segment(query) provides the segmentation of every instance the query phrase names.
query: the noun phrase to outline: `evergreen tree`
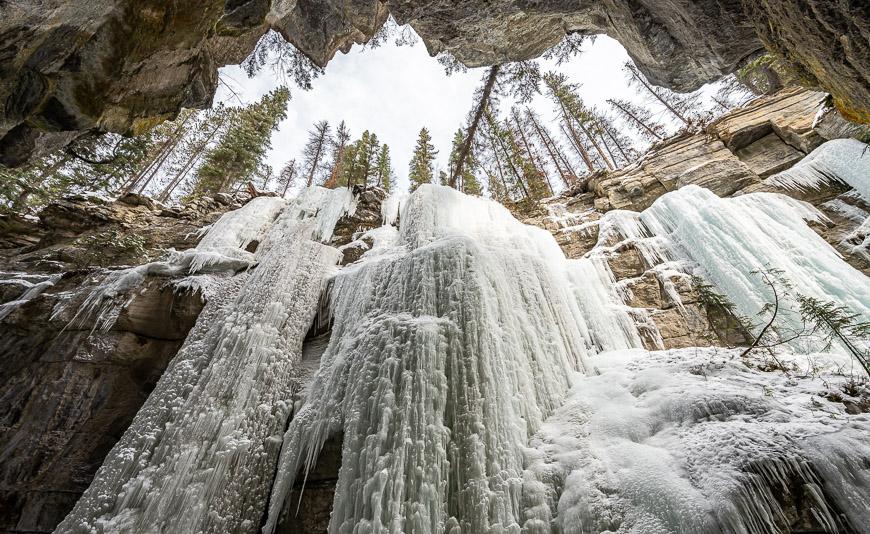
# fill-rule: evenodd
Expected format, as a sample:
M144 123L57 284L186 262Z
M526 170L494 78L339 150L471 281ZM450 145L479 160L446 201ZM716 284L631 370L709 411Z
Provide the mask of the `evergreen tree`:
M459 135L460 143L458 147L454 146L455 157L451 156L450 166L451 170L449 185L455 188L464 175L464 171L470 157L477 132L482 118L492 97L492 93L499 71L499 65L494 65L489 71L483 86L475 93L475 102L468 129L464 135L460 130ZM453 144L456 145L456 137Z
M330 135L330 127L328 121L321 121L314 124L313 128L309 133L309 138L303 151L304 159L304 166L306 174L306 188L320 181L320 178L325 170L326 152L332 141Z
M276 130L280 121L286 117L286 108L290 92L283 86L267 94L258 102L241 109L236 113L229 129L217 145L206 154L204 163L198 170L193 196L212 195L216 193L233 190L246 180L251 179L271 145L270 141L272 132Z
M633 85L641 92L650 96L657 102L663 106L675 117L686 125L690 125L690 112L693 107L697 106L697 102L695 98L690 96L680 96L666 89L653 86L633 63L629 61L623 65L623 70L628 75L629 84Z
M653 120L650 112L646 109L635 105L625 100L613 99L606 100L624 121L632 126L642 137L651 142L662 141L666 135L664 126Z
M386 143L382 145L377 157L377 184L387 192L391 192L393 180L393 173L391 160L389 152L389 147Z
M157 140L154 135L149 134L128 138L113 134L87 136L79 139L64 150L38 158L19 168L7 168L0 165L0 211L23 214L32 212L50 202L71 194L94 193L112 193L122 186L125 180L142 165Z
M534 132L543 146L564 184L567 188L576 178L576 172L571 165L558 144L552 137L547 129L530 109L525 107L526 117Z
M438 152L431 142L431 136L428 130L424 127L420 131L409 168L410 189L413 193L420 185L433 182L433 163Z
M173 151L178 153L172 155L165 161L167 169L168 180L156 198L162 202L167 201L178 187L184 182L197 165L206 151L216 139L220 139L226 132L236 111L219 104L214 108L197 114L188 124L178 143L174 143Z
M367 130L363 132L356 148L358 177L363 186L367 187L372 183L376 184L378 182L377 167L377 160L380 148L380 144L376 134L370 132ZM352 182L355 184L356 180Z
M288 191L295 183L296 178L298 174L297 164L295 159L291 159L283 166L278 177L279 185L283 187L281 196L286 197Z
M593 112L585 106L579 95L576 85L568 83L564 75L550 72L544 75L544 80L552 98L561 112L571 139L590 171L594 171L598 167L603 166L613 170L614 165L608 158L592 130L595 128ZM593 163L594 159L598 164Z
M272 68L273 72L285 81L289 78L299 87L309 91L312 87L312 81L323 73L323 68L318 66L294 46L286 41L281 35L273 30L269 30L259 41L250 56L243 61L241 65L249 77L253 77L267 64Z
M482 188L475 175L478 169L479 165L472 146L466 154L465 161L462 171L457 181L455 177L455 170L449 181L453 182L452 186L457 188L467 194L478 195L482 194ZM460 155L464 147L465 142L462 130L458 129L454 136L452 148L448 163L451 169L455 169Z
M344 162L344 154L351 137L346 125L344 121L341 121L336 130L336 134L332 144L332 162L330 166L330 176L324 184L325 187L334 188L338 186L339 176L341 175Z

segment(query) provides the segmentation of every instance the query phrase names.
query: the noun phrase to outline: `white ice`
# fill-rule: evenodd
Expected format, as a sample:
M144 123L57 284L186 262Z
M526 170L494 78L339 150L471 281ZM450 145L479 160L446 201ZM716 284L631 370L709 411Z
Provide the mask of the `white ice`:
M343 453L329 532L519 532L526 519L522 511L523 451L528 438L561 403L571 372L584 368L596 345L624 348L637 345L636 335L627 334L624 321L611 321L607 315L588 325L583 314L615 306L600 272L567 261L550 233L517 222L502 205L439 186L423 185L402 204L400 231L381 230L382 245L373 247L360 262L344 269L333 278L331 291L334 322L331 339L305 405L291 423L285 438L265 532L273 532L284 510L294 513L295 503L286 502L294 483L301 482L328 436L343 433ZM598 329L593 337L590 324Z
M294 396L293 368L301 359L302 342L316 312L325 279L333 273L340 255L337 250L317 242L328 239L337 220L351 203L343 192L310 191L287 205L267 231L257 253L257 267L230 278L214 278L210 299L189 336L125 434L109 454L90 486L56 532L254 532L258 527L265 509L282 433L293 406L286 401ZM234 238L213 236L209 242L242 245L259 232L238 240L241 229L234 225L215 225L209 232L230 232Z
M793 517L787 518L779 497L787 492L829 532L859 531L870 523L870 418L849 414L842 399L857 401L843 391L848 378L838 373L846 361L829 355L796 355L780 352L778 359L794 373L760 371L767 355L738 358L739 349L693 348L654 352L640 350L608 352L593 358L600 375L577 375L568 399L531 439L527 457L526 485L530 508L539 518L540 532L548 532L551 519L563 534L610 532L616 534L688 534L788 532Z
M765 182L793 190L818 190L822 185L833 182L843 183L857 190L865 200L870 201L870 146L855 139L835 139L824 143L792 167L768 178Z

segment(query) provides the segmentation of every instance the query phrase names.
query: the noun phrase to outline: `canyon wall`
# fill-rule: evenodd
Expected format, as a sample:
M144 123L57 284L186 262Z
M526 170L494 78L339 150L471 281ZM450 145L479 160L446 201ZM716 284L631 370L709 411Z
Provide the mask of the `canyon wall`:
M644 73L655 83L685 91L729 73L767 47L785 57L808 85L817 85L830 92L846 117L858 122L870 121L870 67L867 7L859 2L830 4L816 0L717 0L661 2L646 0L598 0L585 2L501 0L485 3L468 1L378 0L333 1L201 0L172 4L151 0L97 0L85 3L67 0L25 1L0 3L0 164L20 165L33 155L65 146L84 132L96 130L135 134L177 114L182 107L208 107L217 85L217 67L242 61L266 29L276 29L319 65L325 65L336 52L372 38L390 13L400 22L409 24L419 33L432 55L447 50L469 67L535 58L571 32L610 35L621 42Z

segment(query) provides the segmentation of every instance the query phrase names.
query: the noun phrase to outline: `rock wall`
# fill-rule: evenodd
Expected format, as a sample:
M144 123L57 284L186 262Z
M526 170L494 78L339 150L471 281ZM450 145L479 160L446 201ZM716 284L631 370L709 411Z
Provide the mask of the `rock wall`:
M759 191L779 192L811 203L829 219L829 223L812 225L815 230L838 250L850 264L866 274L870 274L870 260L859 227L870 214L870 206L846 186L831 185L819 191L786 190L763 183L763 179L790 167L828 139L848 136L856 131L836 113L829 113L814 126L818 108L825 94L790 87L775 95L759 98L743 108L727 113L708 126L705 132L680 136L660 143L637 163L625 169L593 176L588 182L548 202L549 214L532 217L527 221L551 230L568 257L579 258L590 253L597 246L606 248L604 255L612 275L624 290L626 306L631 308L648 349L714 345L731 346L742 344L748 339L739 323L725 310L700 298L697 289L690 278L648 262L632 239L599 241L600 218L611 210L643 211L662 195L690 184L696 184L724 197ZM669 297L668 286L675 289L681 304Z
M860 122L870 121L870 49L867 8L854 1L832 6L820 0L679 0L664 2L649 0L597 0L588 2L505 0L487 2L432 0L356 0L348 1L192 0L176 4L152 0L96 0L84 3L70 0L26 0L0 3L0 164L19 165L35 154L65 146L83 132L93 130L135 134L175 114L183 107L206 107L210 102L217 84L217 67L241 61L268 28L275 28L321 66L339 50L347 51L353 43L366 41L381 27L389 13L416 28L432 54L447 50L470 66L534 58L561 40L566 32L605 33L619 40L653 82L686 91L734 70L766 46L784 55L810 84L818 84L830 92L847 117Z

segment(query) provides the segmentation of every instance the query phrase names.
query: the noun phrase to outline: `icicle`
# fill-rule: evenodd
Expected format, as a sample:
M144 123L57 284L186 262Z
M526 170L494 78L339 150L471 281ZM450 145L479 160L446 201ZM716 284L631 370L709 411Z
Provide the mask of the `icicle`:
M42 294L45 290L53 286L59 279L61 275L53 275L36 283L32 283L26 280L27 274L22 277L13 279L17 284L25 288L24 292L14 300L0 304L0 320L5 318L23 305ZM1 282L9 283L11 281L3 280Z
M793 190L819 190L824 184L835 182L846 184L858 191L864 199L870 201L870 146L855 139L835 139L824 143L792 167L768 178L766 183Z

